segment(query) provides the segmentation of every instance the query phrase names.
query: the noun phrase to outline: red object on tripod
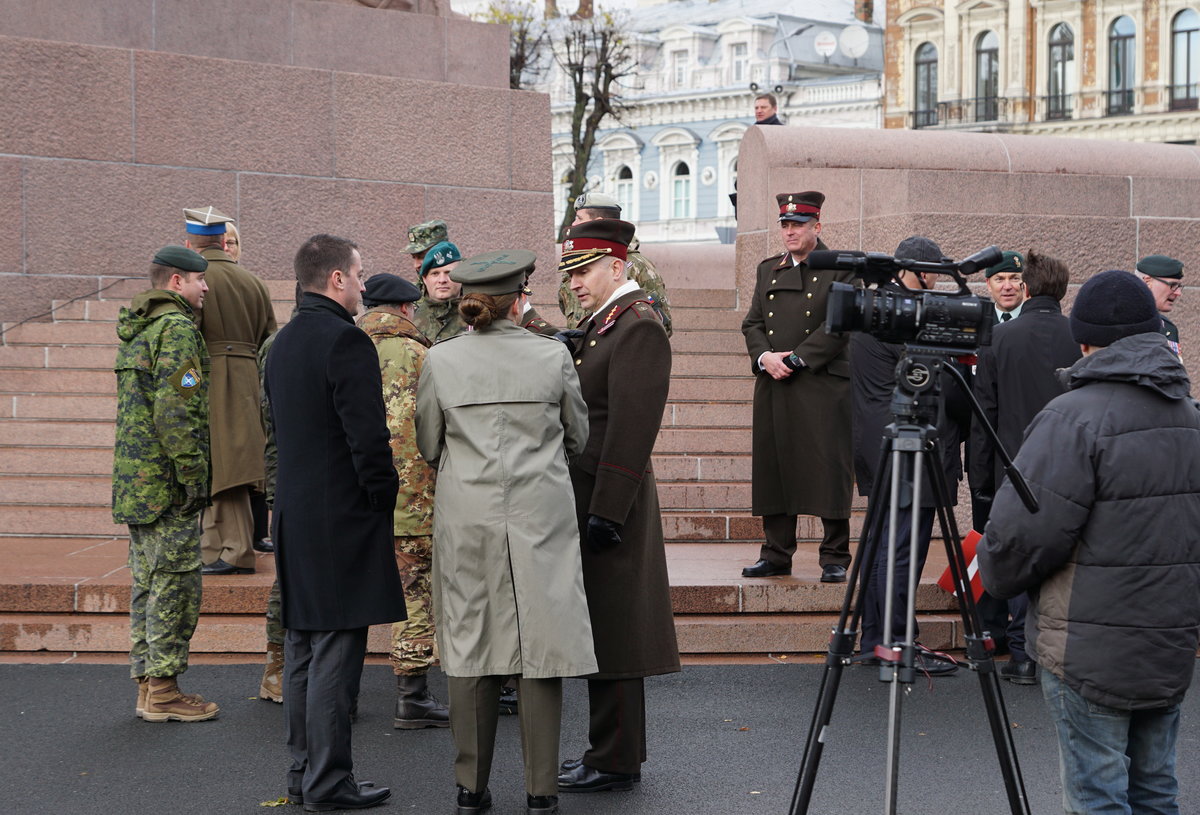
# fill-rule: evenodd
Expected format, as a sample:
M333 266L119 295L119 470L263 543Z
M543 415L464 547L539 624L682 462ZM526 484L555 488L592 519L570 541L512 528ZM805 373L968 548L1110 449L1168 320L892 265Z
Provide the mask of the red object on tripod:
M984 589L978 569L978 561L976 555L976 548L983 535L972 529L962 541L962 549L964 560L967 564L967 574L975 601L978 602L983 593ZM937 582L938 586L948 593L956 594L952 570L948 567Z

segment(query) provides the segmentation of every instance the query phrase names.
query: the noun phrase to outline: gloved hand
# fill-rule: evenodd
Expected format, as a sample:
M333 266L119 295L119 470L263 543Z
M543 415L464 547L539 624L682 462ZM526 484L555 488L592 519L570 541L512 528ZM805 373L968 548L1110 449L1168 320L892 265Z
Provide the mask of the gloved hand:
M584 335L584 329L565 329L556 333L553 338L564 343L573 354L576 349L576 340L581 339Z
M209 505L209 492L207 483L199 484L184 484L185 498L179 509L180 516L186 517L197 514Z
M981 490L974 490L971 497L972 511L972 525L974 530L982 533L986 525L989 518L993 500L992 495Z
M621 536L622 526L616 522L593 515L589 515L586 530L586 541L590 549L597 554L621 544Z

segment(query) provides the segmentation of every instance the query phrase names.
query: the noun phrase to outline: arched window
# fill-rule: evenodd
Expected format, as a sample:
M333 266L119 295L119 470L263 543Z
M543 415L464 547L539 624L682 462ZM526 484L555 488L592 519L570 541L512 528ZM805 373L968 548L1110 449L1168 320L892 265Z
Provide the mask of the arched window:
M998 119L999 73L999 41L997 35L990 30L979 35L976 40L975 57L976 74L975 79L975 121L992 121Z
M926 41L918 47L915 54L914 127L918 128L937 124L938 53L936 46Z
M1066 23L1060 23L1051 29L1049 39L1049 70L1047 90L1047 119L1066 119L1071 117L1072 109L1072 96L1074 88L1074 38L1072 30Z
M1135 25L1129 16L1122 16L1114 20L1109 29L1109 83L1107 111L1110 116L1132 113L1134 101L1135 55Z
M1200 14L1191 9L1185 9L1175 16L1172 27L1171 110L1195 110L1198 106L1198 85L1200 85Z
M672 218L692 218L691 191L692 182L688 163L680 161L676 164L672 170Z
M634 190L633 172L627 165L622 165L616 173L615 190L617 200L626 218L632 218Z

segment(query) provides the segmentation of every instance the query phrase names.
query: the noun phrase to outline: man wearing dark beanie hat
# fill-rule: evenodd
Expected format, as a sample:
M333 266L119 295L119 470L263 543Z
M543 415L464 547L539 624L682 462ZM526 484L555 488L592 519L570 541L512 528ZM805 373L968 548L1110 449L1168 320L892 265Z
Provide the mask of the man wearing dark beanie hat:
M1153 295L1133 273L1110 270L1094 276L1080 289L1070 318L1072 334L1085 356L1059 375L1068 391L1052 400L1031 422L1016 461L1041 509L1035 515L1025 507L1007 480L998 491L978 554L983 585L996 597L1011 597L1028 589L1027 652L1041 667L1043 693L1059 736L1065 810L1072 813L1119 811L1178 813L1175 747L1182 701L1191 681L1200 633L1200 476L1200 415L1185 370L1163 335Z

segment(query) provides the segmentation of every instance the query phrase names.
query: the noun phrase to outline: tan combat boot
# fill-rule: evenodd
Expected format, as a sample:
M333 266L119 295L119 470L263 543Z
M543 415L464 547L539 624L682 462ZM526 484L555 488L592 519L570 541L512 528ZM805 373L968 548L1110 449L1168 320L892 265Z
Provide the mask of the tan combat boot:
M283 645L268 643L266 658L266 664L260 686L259 698L279 703L283 703L282 675L284 664Z
M147 722L179 721L188 722L203 721L216 718L220 709L215 703L204 701L201 697L182 693L177 684L175 677L150 677L148 683L148 692L142 718Z
M139 718L143 717L148 691L148 676L134 677L137 684L137 699L135 709L135 715Z

